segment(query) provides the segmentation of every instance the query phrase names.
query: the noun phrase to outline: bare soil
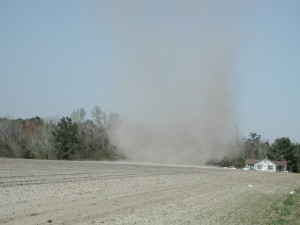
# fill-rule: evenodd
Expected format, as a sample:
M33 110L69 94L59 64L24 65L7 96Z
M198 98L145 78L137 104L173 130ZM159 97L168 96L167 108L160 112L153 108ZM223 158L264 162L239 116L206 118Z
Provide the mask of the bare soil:
M174 166L144 165L121 163L54 161L15 159L0 158L0 224L20 224L24 225L45 224L155 224L198 224L213 225L222 224L226 225L235 224L268 224L274 219L276 210L292 189L300 188L300 174L248 171L214 168Z

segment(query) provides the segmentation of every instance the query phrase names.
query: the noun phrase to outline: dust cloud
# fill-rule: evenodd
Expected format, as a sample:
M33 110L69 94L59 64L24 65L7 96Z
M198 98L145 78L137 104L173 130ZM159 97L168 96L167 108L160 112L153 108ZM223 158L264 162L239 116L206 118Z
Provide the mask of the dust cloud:
M114 1L106 4L101 10L102 19L108 21L120 47L119 65L120 81L118 88L124 114L119 122L113 126L109 133L110 139L129 160L147 162L177 164L201 164L211 157L221 157L235 148L232 144L233 138L236 134L237 125L235 119L236 109L235 105L236 83L238 77L234 70L235 56L242 38L242 17L238 7L231 2L211 1L125 1Z

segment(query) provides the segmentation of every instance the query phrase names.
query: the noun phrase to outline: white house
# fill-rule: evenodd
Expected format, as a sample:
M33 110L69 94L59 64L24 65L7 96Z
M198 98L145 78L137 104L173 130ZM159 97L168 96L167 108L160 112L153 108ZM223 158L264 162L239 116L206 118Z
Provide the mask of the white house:
M275 172L276 170L276 164L266 159L263 160L255 164L254 165L254 169L257 170L262 171L266 171Z
M248 159L246 161L246 165L252 167L256 170L261 171L268 171L272 172L279 171L285 171L287 167L287 162L285 161L273 161L266 158L267 159L262 160L258 160Z

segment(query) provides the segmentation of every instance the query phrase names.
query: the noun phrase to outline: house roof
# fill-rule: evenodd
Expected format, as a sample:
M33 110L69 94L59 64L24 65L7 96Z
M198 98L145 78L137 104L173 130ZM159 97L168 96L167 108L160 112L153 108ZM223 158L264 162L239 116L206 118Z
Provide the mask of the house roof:
M246 162L244 163L249 164L255 164L263 160L250 159L246 159Z
M273 163L279 166L287 166L287 161L272 161Z
M275 161L271 160L267 159L272 162L278 166L287 166L287 161ZM255 164L263 160L251 159L246 159L246 164L251 164L249 165L254 164Z

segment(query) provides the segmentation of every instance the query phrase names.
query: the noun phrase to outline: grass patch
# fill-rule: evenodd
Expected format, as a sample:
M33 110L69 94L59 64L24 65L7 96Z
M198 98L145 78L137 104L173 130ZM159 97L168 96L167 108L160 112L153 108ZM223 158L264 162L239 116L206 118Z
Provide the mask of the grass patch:
M295 191L295 194L291 194L287 196L280 207L276 209L276 213L277 217L276 218L270 225L300 225L300 209L299 211L300 205L300 189L299 189Z

